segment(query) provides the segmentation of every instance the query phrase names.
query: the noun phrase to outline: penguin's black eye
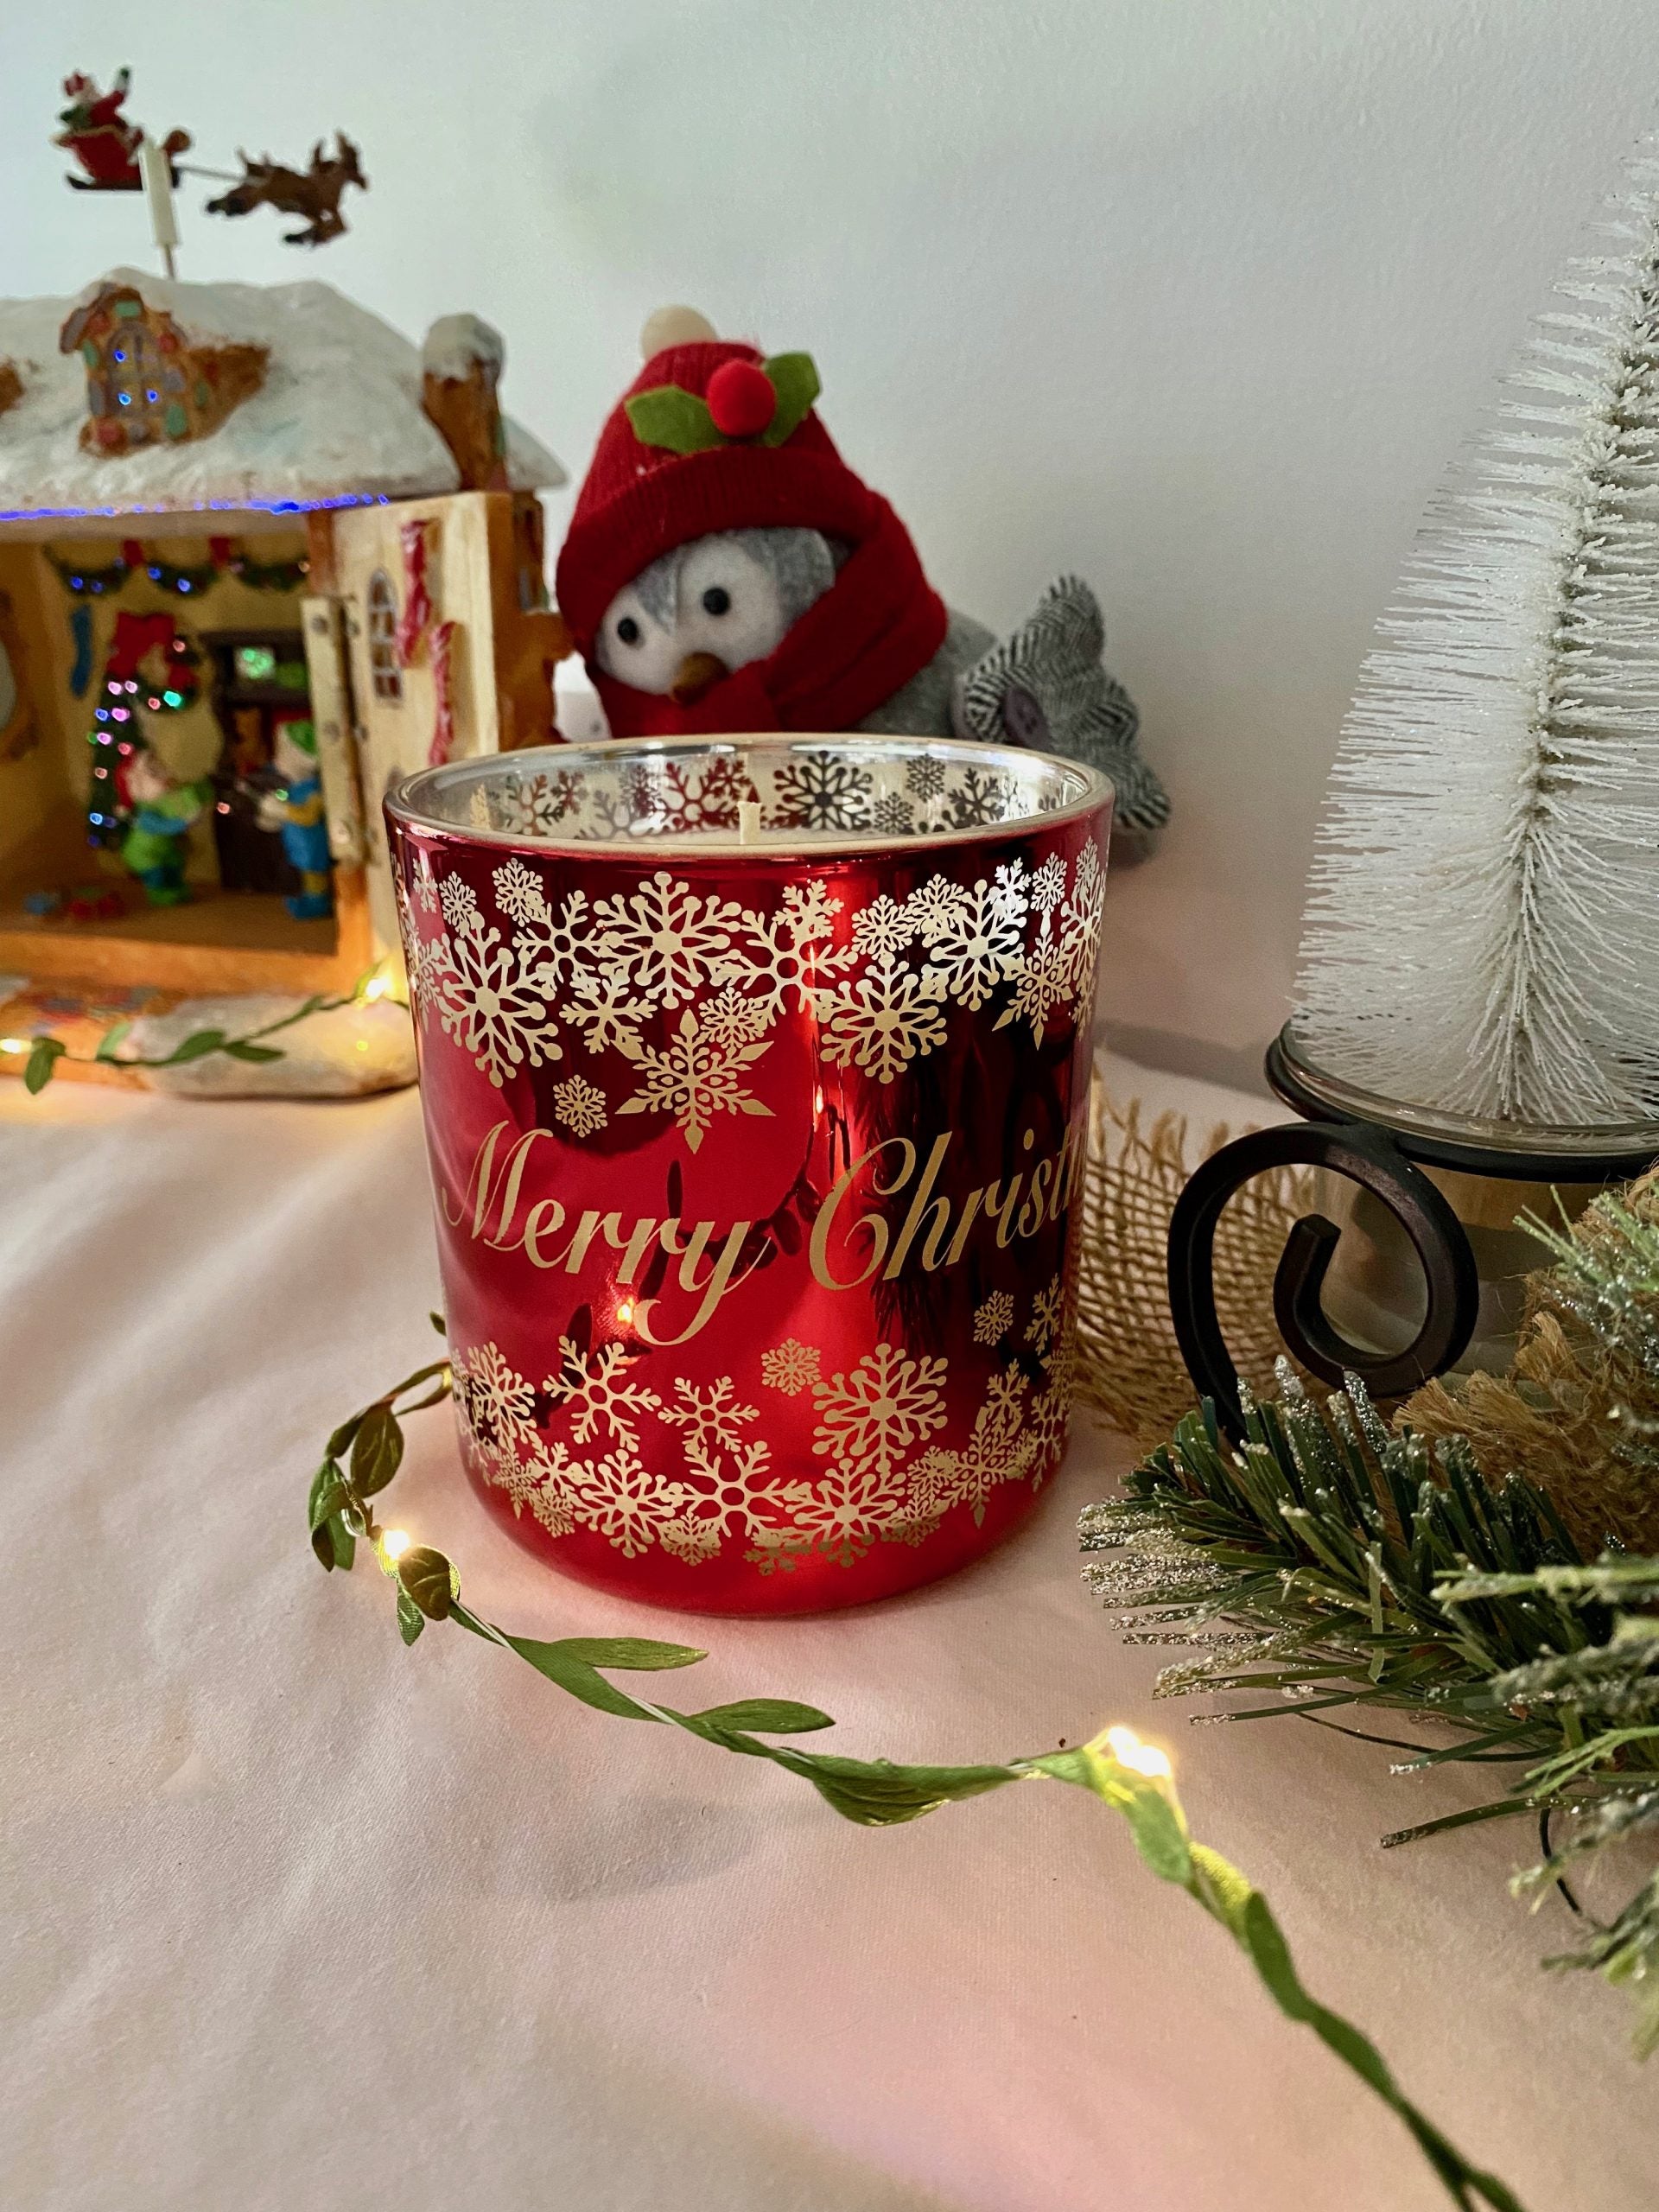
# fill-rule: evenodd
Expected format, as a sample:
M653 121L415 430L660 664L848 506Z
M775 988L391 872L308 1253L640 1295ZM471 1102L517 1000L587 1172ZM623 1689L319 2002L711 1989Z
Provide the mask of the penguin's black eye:
M729 592L724 587L714 586L702 592L701 603L704 611L712 616L722 616L730 611L732 602Z
M623 616L616 625L616 635L621 643L630 645L637 645L642 637L639 622L632 616Z

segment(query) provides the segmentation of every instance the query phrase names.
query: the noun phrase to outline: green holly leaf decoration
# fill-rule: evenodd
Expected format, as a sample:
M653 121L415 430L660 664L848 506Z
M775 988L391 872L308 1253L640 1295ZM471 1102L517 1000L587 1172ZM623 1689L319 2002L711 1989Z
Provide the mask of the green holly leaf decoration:
M770 358L762 365L777 394L777 411L760 442L768 447L777 447L785 442L803 421L821 393L821 383L812 356L804 353L792 353Z
M704 398L672 384L635 395L626 401L624 408L635 435L641 443L683 454L715 448L727 442L715 427Z

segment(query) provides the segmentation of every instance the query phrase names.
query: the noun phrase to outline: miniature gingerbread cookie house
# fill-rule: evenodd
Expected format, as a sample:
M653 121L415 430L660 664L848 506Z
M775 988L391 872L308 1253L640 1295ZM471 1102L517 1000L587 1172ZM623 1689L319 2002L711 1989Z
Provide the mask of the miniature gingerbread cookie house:
M379 804L389 782L428 761L548 740L562 626L545 602L539 489L564 480L556 460L499 410L502 341L474 316L444 317L422 351L327 284L192 284L121 269L72 300L0 301L0 1032L12 1036L162 1007L180 993L345 990L397 944Z

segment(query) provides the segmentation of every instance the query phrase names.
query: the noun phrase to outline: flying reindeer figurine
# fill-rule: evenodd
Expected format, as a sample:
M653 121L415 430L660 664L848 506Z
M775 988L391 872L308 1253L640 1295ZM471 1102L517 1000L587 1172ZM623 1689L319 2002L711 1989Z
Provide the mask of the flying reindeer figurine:
M315 144L308 173L272 162L269 156L254 162L238 148L245 175L230 191L207 203L207 213L239 218L262 205L272 206L279 213L306 218L304 228L283 234L285 242L316 246L345 234L347 226L340 211L340 200L348 184L366 190L368 182L360 168L359 148L337 130L335 153L326 158L322 141Z

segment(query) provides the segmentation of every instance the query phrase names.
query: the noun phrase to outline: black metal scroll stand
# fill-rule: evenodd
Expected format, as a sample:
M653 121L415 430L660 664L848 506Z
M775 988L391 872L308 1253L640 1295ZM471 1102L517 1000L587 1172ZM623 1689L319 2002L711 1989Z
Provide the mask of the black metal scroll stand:
M1204 1162L1186 1183L1172 1216L1168 1244L1168 1286L1175 1332L1185 1363L1199 1395L1213 1401L1220 1424L1236 1441L1244 1433L1237 1377L1216 1311L1213 1244L1222 1211L1240 1187L1265 1170L1297 1164L1327 1168L1369 1189L1396 1218L1415 1249L1427 1285L1427 1307L1418 1335L1402 1352L1382 1354L1352 1344L1333 1327L1323 1310L1320 1293L1341 1232L1326 1217L1312 1213L1294 1224L1275 1271L1274 1317L1288 1351L1308 1370L1337 1388L1351 1371L1378 1397L1401 1396L1453 1365L1471 1340L1478 1314L1479 1285L1474 1252L1451 1205L1418 1163L1509 1179L1564 1182L1611 1180L1639 1172L1652 1159L1649 1152L1575 1156L1526 1154L1391 1130L1367 1121L1334 1117L1331 1106L1303 1081L1277 1039L1266 1055L1267 1078L1277 1094L1307 1119L1240 1137Z

